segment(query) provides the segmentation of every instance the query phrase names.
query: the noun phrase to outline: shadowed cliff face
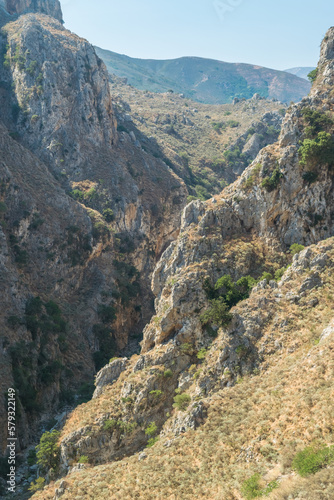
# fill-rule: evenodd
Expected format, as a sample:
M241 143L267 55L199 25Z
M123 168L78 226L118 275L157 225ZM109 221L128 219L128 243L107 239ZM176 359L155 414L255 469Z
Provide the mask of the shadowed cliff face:
M61 7L59 0L5 0L5 6L8 12L13 15L17 14L18 15L24 14L29 12L40 13L48 15L56 19L61 22L63 22Z

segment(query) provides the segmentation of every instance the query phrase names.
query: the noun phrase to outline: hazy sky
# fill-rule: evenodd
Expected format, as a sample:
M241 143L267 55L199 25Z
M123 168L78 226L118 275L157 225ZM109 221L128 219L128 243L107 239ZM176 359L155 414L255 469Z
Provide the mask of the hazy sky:
M61 0L66 27L96 45L120 53L139 58L167 59L185 56L199 56L231 62L241 62L257 64L277 69L285 69L297 66L315 66L318 60L320 43L328 28L334 24L334 0L155 0Z

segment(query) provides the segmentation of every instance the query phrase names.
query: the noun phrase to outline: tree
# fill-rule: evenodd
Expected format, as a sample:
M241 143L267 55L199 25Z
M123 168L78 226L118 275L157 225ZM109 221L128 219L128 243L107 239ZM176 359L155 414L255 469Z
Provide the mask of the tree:
M201 322L204 324L211 323L215 325L223 326L228 324L232 319L233 317L229 310L228 306L222 297L211 300L210 303L211 307L200 316Z
M44 471L48 471L50 469L57 469L59 464L60 458L60 448L58 445L58 441L60 436L60 432L54 429L50 432L45 432L42 436L39 444L36 448L37 452L36 454L37 458L37 463Z
M307 75L307 77L312 84L314 83L317 77L318 73L318 68L317 68L313 70Z

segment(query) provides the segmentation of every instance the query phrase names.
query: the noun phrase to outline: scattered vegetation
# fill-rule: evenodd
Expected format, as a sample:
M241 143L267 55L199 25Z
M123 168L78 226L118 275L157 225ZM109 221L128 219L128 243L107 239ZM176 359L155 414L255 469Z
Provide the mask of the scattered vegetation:
M255 474L244 482L241 489L243 495L247 500L251 500L257 498L269 495L274 489L278 487L278 482L274 481L270 482L266 487L261 487L261 477L259 474Z
M315 443L305 448L297 453L292 463L292 468L298 472L300 476L305 477L315 473L322 468L334 462L334 445L330 446L326 446L320 443Z
M272 173L271 176L268 176L263 179L261 183L261 187L265 188L268 192L271 192L275 190L278 186L281 179L282 177L283 179L283 174L279 168L280 167L276 167Z
M290 246L290 252L292 256L293 256L302 251L305 247L303 245L295 243Z
M191 398L189 394L184 393L182 394L177 394L174 398L174 402L173 407L181 411L185 411L189 405L191 401Z

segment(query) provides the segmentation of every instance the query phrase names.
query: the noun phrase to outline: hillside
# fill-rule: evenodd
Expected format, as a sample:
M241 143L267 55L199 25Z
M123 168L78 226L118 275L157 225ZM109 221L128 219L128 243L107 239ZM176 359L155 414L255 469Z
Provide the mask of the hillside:
M246 64L230 63L195 57L185 57L173 60L153 60L135 59L106 50L95 47L97 53L105 63L109 72L119 77L126 78L128 83L139 89L154 92L165 92L169 90L183 94L187 97L199 102L210 104L220 104L232 102L235 97L249 99L257 92L263 97L277 99L282 102L299 101L309 92L310 84L302 79L288 73L258 66Z
M32 498L143 498L247 500L251 498L325 500L333 499L334 438L333 433L333 315L334 223L333 219L334 111L334 28L330 28L322 44L317 77L309 97L290 107L284 120L279 141L261 150L254 161L235 182L209 201L192 201L183 211L180 235L162 255L153 273L152 290L155 296L155 314L144 329L140 355L112 360L96 376L96 388L93 399L72 412L61 431L59 442L61 453L60 468L64 478L53 483Z
M190 195L203 200L210 198L213 194L217 194L229 183L233 182L251 162L263 147L277 140L283 117L287 108L284 104L258 97L247 100L243 99L233 104L217 105L209 105L197 103L178 94L168 92L163 94L140 91L126 84L116 77L111 77L111 89L119 130L128 133L133 132L144 148L156 157L161 157L186 184Z

